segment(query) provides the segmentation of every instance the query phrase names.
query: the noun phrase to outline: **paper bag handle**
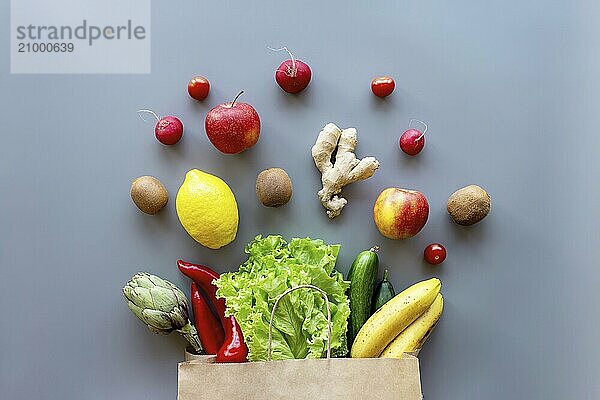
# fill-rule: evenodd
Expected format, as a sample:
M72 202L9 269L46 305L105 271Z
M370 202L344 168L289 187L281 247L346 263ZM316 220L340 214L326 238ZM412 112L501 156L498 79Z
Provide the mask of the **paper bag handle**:
M301 289L312 289L318 291L321 295L325 301L327 312L328 331L327 352L326 356L328 359L331 358L331 350L332 328L331 313L330 304L328 298L327 293L321 289L313 285L305 284L307 285L301 285L288 289L278 296L275 302L272 310L270 319L269 324L268 347L268 356L267 361L272 361L272 334L273 322L275 314L276 309L280 300L286 295L296 290Z

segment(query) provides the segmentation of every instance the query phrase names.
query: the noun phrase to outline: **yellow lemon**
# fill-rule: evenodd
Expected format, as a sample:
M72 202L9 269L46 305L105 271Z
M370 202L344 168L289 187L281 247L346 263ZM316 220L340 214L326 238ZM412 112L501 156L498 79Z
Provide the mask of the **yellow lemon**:
M233 193L228 185L218 177L196 169L192 169L186 173L184 181L179 189L176 199L176 209L180 222L189 235L202 245L212 249L218 249L230 243L235 239L239 221L237 204Z

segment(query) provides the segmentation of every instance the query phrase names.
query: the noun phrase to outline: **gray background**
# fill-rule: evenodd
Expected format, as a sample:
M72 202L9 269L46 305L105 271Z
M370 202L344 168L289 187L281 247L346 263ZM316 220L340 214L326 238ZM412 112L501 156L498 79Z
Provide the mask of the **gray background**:
M256 234L279 233L287 237L310 235L343 244L338 267L345 272L356 252L380 243L382 266L389 267L396 289L434 275L443 279L446 305L442 321L421 354L423 393L427 399L594 399L600 395L597 367L598 304L599 186L598 135L599 3L591 1L431 1L369 2L359 6L344 1L235 3L223 2L154 2L152 13L152 75L9 75L9 1L3 1L0 10L3 39L0 43L0 108L2 112L0 155L0 286L0 397L7 399L168 399L176 395L176 363L182 359L183 339L153 335L127 310L119 289L139 269L158 274L187 289L188 283L175 268L176 258L205 263L221 271L235 269L243 260L243 246ZM163 180L173 199L186 171L194 167L220 175L233 187L241 212L237 241L217 252L200 247L183 231L177 219L173 201L156 217L141 215L128 198L131 179L150 173ZM329 222L315 195L321 182L308 152L322 126L329 121L359 129L359 156L376 155L383 165L373 178L344 190L349 202L341 217ZM203 127L204 115L213 105L231 99L240 88L246 91L243 99L256 107L263 123L259 145L239 156L219 154L206 139ZM389 185L423 190L431 205L430 221L416 238L392 242L380 236L372 222L371 207L379 191ZM454 189L475 182L488 190L493 200L492 214L482 223L468 229L453 225L444 211L446 198ZM273 72L285 56L265 49L286 44L313 68L314 76L308 90L298 96L286 95L274 84ZM285 167L294 181L294 197L281 209L263 209L254 196L254 178L263 167ZM151 124L144 124L134 112L141 107L181 117L185 125L184 140L168 149L155 142ZM399 152L395 142L413 116L430 122L426 148L420 156L411 160ZM207 76L213 85L210 97L201 104L186 96L186 81L197 72ZM370 94L369 80L380 73L394 75L398 89L384 102ZM422 263L422 249L431 241L443 241L449 252L447 261L437 269Z

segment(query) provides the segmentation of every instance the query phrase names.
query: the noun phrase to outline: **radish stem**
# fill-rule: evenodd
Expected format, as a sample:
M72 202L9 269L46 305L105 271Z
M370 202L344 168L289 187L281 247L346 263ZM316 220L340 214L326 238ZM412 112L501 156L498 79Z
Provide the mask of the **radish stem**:
M420 140L425 134L428 129L428 125L424 122L421 120L412 118L409 122L409 129L414 121L421 123L425 128L420 136L414 140L416 141Z
M284 46L284 47L277 49L272 48L268 46L266 47L271 50L276 52L285 50L289 55L292 62L292 68L291 75L288 75L292 77L296 75L297 68L296 65L296 61L293 54L288 48ZM284 71L280 71L285 73L287 73Z
M140 117L144 122L149 122L143 117L143 113L149 113L153 115L156 119L158 121L160 121L160 119L156 113L154 111L146 109L140 109L142 110L138 110L137 112Z

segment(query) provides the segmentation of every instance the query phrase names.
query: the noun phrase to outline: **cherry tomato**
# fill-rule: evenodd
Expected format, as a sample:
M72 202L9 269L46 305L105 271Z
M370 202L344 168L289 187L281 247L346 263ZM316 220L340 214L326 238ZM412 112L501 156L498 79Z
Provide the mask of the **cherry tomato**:
M210 87L209 81L204 77L200 76L196 76L189 81L188 86L188 92L191 97L199 101L203 100L207 97L209 93Z
M446 250L443 245L438 243L434 243L427 246L424 251L424 258L426 262L433 265L437 265L441 263L445 260L446 256Z
M382 77L377 77L372 80L371 85L372 92L377 96L382 98L388 96L394 91L395 85L393 78L386 76Z

